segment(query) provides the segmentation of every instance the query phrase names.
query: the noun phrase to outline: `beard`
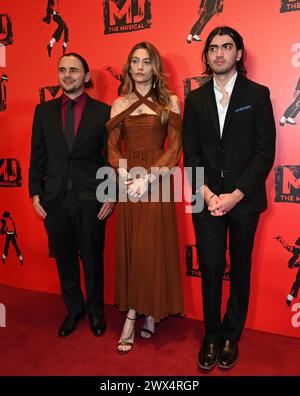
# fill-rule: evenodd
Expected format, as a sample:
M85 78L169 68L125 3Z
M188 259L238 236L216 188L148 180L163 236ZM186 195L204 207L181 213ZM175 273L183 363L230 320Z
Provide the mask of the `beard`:
M62 86L63 91L67 93L76 93L78 91L78 87L72 86L74 87Z
M223 65L217 66L214 64L210 65L210 67L214 74L219 75L227 74L232 71L235 70L236 70L236 62L228 64L224 63Z
M77 92L78 91L82 90L83 87L84 89L84 80L82 81L70 81L66 80L68 81L62 81L61 80L60 85L64 92L71 94L73 94Z

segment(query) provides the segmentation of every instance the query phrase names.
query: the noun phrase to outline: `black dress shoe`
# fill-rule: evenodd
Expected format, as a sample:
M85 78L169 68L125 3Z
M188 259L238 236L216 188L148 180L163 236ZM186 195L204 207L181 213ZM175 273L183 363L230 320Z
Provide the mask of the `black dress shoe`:
M201 369L208 370L212 369L215 365L217 360L218 351L220 346L220 342L208 342L204 341L198 355L198 364Z
M106 329L106 323L104 315L89 315L90 325L91 330L94 335L97 336L101 336L105 333Z
M65 337L69 335L75 331L77 323L84 318L85 314L84 312L75 316L71 315L67 315L65 318L58 331L58 336L61 337Z
M222 346L219 351L218 356L218 364L220 368L227 369L231 368L238 360L238 343L233 341L227 340L222 344Z

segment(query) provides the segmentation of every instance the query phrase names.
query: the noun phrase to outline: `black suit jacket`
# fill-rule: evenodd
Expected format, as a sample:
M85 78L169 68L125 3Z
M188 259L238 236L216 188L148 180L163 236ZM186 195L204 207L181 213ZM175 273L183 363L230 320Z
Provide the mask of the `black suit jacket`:
M186 100L183 124L183 143L185 166L194 168L200 166L204 167L204 182L215 194L229 193L238 188L246 195L233 210L243 213L249 213L260 212L266 209L267 205L265 182L274 161L275 149L275 125L269 89L250 80L238 74L231 96L226 116L222 137L220 137L220 131L218 115L212 79L202 87L190 92ZM193 178L193 192L195 192L195 187Z
M69 176L71 177L74 189L83 205L89 209L96 212L100 209L101 205L96 198L96 189L100 181L96 179L96 173L99 167L107 165L107 132L104 124L109 120L110 112L109 106L94 99L87 95L85 106L71 152L69 152L62 125L62 97L47 102L36 106L33 123L29 177L29 186L30 196L39 195L43 206L46 211L50 211L59 205L65 193Z

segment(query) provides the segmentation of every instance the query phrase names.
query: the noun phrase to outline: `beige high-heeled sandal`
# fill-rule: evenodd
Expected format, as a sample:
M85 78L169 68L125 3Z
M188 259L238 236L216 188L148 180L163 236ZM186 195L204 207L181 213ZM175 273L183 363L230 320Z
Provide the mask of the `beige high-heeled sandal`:
M150 339L154 334L155 322L154 324L154 319L152 316L153 324L153 330L152 330L145 326L145 325L147 318L146 316L145 321L143 327L141 330L141 338L146 339Z
M127 337L120 340L117 345L117 352L121 354L125 354L131 351L133 347L134 343L134 336L135 328L133 327L132 333L130 337ZM126 346L131 348L125 349L127 350L121 349L119 349L120 345L122 347ZM125 317L128 319L134 321L137 319L135 318L131 318L128 316Z

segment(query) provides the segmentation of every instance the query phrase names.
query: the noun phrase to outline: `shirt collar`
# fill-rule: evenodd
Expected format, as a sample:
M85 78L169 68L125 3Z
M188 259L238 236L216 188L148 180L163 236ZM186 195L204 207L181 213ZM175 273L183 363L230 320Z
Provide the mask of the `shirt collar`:
M83 105L85 103L87 95L85 91L83 93L74 99L72 99L64 93L63 94L62 99L62 103L63 105L70 101L70 100L74 100L75 102L80 104Z
M236 79L238 74L237 71L234 74L225 86L225 90L230 96L233 90ZM218 91L218 92L222 92L221 91L214 77L213 78L214 89Z

